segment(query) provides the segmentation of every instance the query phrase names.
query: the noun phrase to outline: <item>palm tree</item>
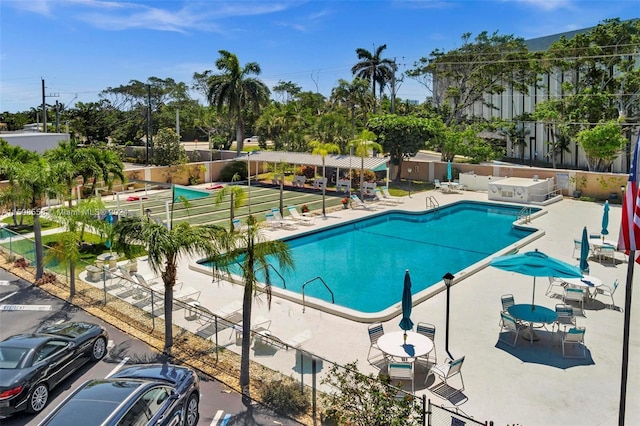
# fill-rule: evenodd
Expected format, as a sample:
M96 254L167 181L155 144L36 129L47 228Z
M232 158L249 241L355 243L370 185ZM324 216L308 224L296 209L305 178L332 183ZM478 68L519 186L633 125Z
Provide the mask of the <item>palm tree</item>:
M349 112L351 123L351 138L355 138L356 116L356 112L358 108L365 109L374 103L371 94L368 90L368 81L357 76L351 83L341 78L338 82L338 86L333 89L331 97L334 101L345 105Z
M264 83L250 75L258 75L262 72L260 66L255 62L250 62L241 67L237 56L225 50L218 50L221 56L216 62L216 67L223 73L210 76L208 82L208 90L207 97L211 105L215 105L220 113L225 105L227 105L229 114L236 116L236 150L238 154L242 151L243 146L244 124L242 114L244 107L252 107L257 116L261 106L268 104L270 91Z
M86 149L89 157L89 161L93 163L89 167L90 173L91 173L89 177L92 179L91 192L93 195L98 180L101 179L106 186L111 189L113 184L116 179L123 183L126 181L123 170L124 168L123 163L115 152L105 148L91 147Z
M192 227L186 222L182 222L173 229L169 229L163 224L141 217L125 217L119 219L114 228L114 251L121 252L129 259L141 254L143 250L147 252L149 265L154 273L161 276L164 286L165 343L163 352L170 354L173 342L172 329L173 296L173 290L176 283L178 263L182 256L199 255L214 257L220 254L220 242L225 234L224 228L212 225Z
M40 215L43 202L47 196L54 197L62 192L54 177L53 171L48 161L45 158L41 157L36 160L25 164L14 165L16 168L15 181L19 189L28 201L26 205L31 212L33 217L33 227L35 246L36 280L41 278L44 272L43 257L43 249L40 219Z
M321 155L322 159L323 178L326 178L325 159L326 155L330 153L340 153L340 149L338 145L330 143L325 143L318 141L312 141L309 143L309 147L312 148L312 154ZM326 216L326 204L325 200L326 190L326 183L322 185L322 193L323 197L322 212L323 216Z
M354 151L356 155L361 157L360 184L360 197L364 198L364 190L363 186L364 180L364 158L369 156L369 150L375 150L381 153L383 152L383 147L374 140L378 137L374 133L368 130L364 129L357 138L349 142L348 147L354 147Z
M241 186L233 185L227 185L216 193L215 204L217 206L224 201L224 199L229 195L230 207L230 229L233 230L234 228L233 224L235 209L239 208L244 205L245 201L247 198L247 194ZM237 174L233 177L232 181L236 181L238 176Z
M64 232L60 234L60 238L54 246L48 250L44 260L55 260L59 263L69 267L69 297L71 300L75 296L76 288L75 284L76 282L76 264L81 260L80 249L80 240L75 222L70 222L70 227Z
M382 51L386 49L387 45L383 44L376 49L374 54L363 48L357 48L356 51L359 61L351 68L352 74L371 82L372 92L375 100L376 94L376 83L380 88L380 94L382 94L385 85L393 78L395 67L395 62L389 59L381 58ZM373 111L375 113L375 102Z
M99 173L98 165L88 149L79 148L77 140L70 140L68 141L60 141L57 147L45 152L45 156L56 170L55 175L57 181L64 187L69 207L72 207L72 191L76 184L76 178L82 176L86 183L90 177Z
M251 402L250 393L250 367L251 323L252 304L254 295L258 290L257 285L257 272L264 272L266 287L262 291L266 292L269 308L271 304L271 292L269 266L278 263L280 271L293 267L293 260L291 256L289 247L285 242L278 240L265 240L259 231L259 224L253 215L249 215L247 219L247 228L241 232L235 232L231 230L228 234L227 247L228 251L225 256L213 257L209 259L219 264L226 265L237 262L239 258L244 285L243 297L241 366L239 382L243 397L243 403L248 406Z

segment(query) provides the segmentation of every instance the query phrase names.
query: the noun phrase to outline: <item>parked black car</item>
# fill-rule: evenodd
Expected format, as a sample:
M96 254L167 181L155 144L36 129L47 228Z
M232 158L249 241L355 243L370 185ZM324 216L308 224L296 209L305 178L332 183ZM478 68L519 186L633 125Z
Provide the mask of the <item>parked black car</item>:
M98 361L104 357L107 351L108 333L100 325L84 322L67 322L45 328L36 333L11 336L0 343L0 418L6 417L19 411L26 410L32 413L37 413L44 409L49 399L49 393L54 387L88 361Z
M72 425L95 426L141 426L145 425L164 426L196 426L199 415L199 379L195 372L188 368L170 364L136 365L123 369L109 378L88 380L61 403L41 422L38 426L65 426Z

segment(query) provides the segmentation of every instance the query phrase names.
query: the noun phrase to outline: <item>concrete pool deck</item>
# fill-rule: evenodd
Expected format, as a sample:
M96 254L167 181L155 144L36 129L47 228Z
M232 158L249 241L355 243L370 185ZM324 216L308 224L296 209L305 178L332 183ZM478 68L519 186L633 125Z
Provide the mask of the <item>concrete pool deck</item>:
M501 294L512 293L517 303L531 302L533 278L502 271L491 267L480 268L451 287L449 350L455 357L466 356L462 371L466 388L463 393L446 399L431 391L432 379L424 386L425 370L419 367L416 379L416 395L426 394L434 404L457 408L463 413L480 421L493 421L497 425L511 424L530 425L617 425L618 417L624 315L620 307L624 306L627 264L622 253L617 253L616 266L603 265L594 260L590 261L590 273L611 286L616 278L621 282L614 296L618 309L607 308L608 298L603 295L585 306L584 316L577 313L577 325L586 327L587 359L563 359L560 341L544 330L537 331L541 339L533 344L519 337L515 349L498 341L500 330L498 325ZM267 326L270 334L325 359L343 365L356 359L361 372L378 374L379 370L365 360L369 349L368 324L349 320L308 307L303 311L301 304L274 297L270 311L262 295L254 302L253 323L260 317L269 321ZM601 204L567 199L542 208L547 212L532 220L531 226L544 232L543 236L527 243L519 252L536 249L572 264L573 238L579 238L584 225L592 232L599 232L603 209ZM242 298L242 287L224 280L213 282L211 277L190 269L190 262L185 259L179 269L178 279L187 285L203 291L199 302L210 311L217 312ZM637 329L640 297L636 288L633 300L627 393L627 424L640 424L640 406L637 402L637 391L640 387L640 334ZM299 380L303 371L305 384L310 384L309 363L301 366L295 351L254 344L250 353L255 361ZM439 362L445 359L445 314L446 292L441 292L415 306L412 313L413 323L430 322L437 326L435 343ZM405 197L405 204L387 209L425 210L425 196L434 196L440 205L461 200L487 201L487 194L480 192L444 193L429 191ZM264 230L265 238L275 238L335 224L374 213L370 211L349 209L330 212L326 218L318 217L312 227L299 226L297 230ZM553 309L561 300L544 295L548 285L547 279L538 279L535 292L536 303ZM621 214L620 205L611 205L609 239L617 239ZM229 350L239 352L234 331L226 329L219 336ZM188 319L179 310L173 316L177 324L196 332L202 326ZM405 269L394 271L375 266L401 287ZM386 332L399 330L400 315L383 322ZM138 266L143 275L150 275L146 262L139 261ZM330 366L319 362L321 379ZM374 263L376 247L368 254ZM461 382L454 378L450 384L455 387Z

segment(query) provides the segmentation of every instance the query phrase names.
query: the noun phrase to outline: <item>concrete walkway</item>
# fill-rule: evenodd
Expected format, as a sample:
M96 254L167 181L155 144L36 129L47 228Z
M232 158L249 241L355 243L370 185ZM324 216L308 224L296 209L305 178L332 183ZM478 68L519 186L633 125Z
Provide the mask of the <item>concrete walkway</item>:
M618 252L616 266L606 266L591 260L591 274L610 286L617 279L621 282L614 296L616 308L607 307L608 298L601 296L586 305L584 313L577 315L577 325L586 327L587 359L564 359L559 339L543 329L537 330L540 340L532 344L520 337L515 348L498 342L499 330L500 295L512 293L517 303L531 300L532 278L482 266L451 288L449 350L454 357L466 356L462 370L466 388L462 393L446 393L461 385L458 379L452 380L450 388L437 388L432 377L424 384L426 370L419 367L416 379L416 395L426 394L434 403L456 408L480 421L493 421L497 425L511 424L532 425L616 425L618 420L623 324L624 317L620 307L624 305L627 264ZM366 373L378 374L380 370L366 361L369 348L368 324L355 322L307 307L303 313L301 304L275 297L269 310L263 295L254 302L253 323L266 320L262 327L271 335L322 358L318 365L320 380L329 368L328 361L343 365L357 359L360 370ZM584 226L594 232L600 231L602 204L566 199L543 208L546 213L533 220L530 225L545 232L543 236L521 248L521 252L537 249L572 264L573 239L579 237ZM187 285L202 291L198 302L212 312L220 312L242 298L242 286L222 280L213 282L212 278L190 268L194 260L184 260L180 266L178 279ZM253 342L251 354L254 360L310 385L311 377L308 358L302 365L298 351ZM640 297L636 289L633 301L626 424L640 424L640 411L635 390L640 387L640 337L637 312L640 307ZM435 324L437 328L435 343L439 362L445 360L445 291L413 307L412 320L416 323L423 321ZM431 191L414 195L397 208L416 211L425 209L425 196L434 196L441 205L461 200L487 200L487 193L463 192L451 195ZM296 230L263 231L267 237L274 238L336 224L342 221L371 214L362 210L339 210L317 219L312 227L301 226ZM185 310L174 313L175 323L206 336L207 325L193 320ZM548 280L539 278L535 296L536 303L553 309L560 298L545 296ZM218 334L225 348L240 353L235 330L228 328ZM621 213L620 206L611 205L609 239L617 239ZM398 330L399 316L383 323L386 332ZM152 275L146 262L138 261L139 269L143 275ZM329 391L326 385L318 385L322 390Z

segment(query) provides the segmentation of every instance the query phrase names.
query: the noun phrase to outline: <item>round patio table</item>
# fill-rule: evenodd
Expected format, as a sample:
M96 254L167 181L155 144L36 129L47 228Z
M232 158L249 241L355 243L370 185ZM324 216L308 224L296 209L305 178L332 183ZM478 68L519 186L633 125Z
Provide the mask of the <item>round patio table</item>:
M528 330L522 333L523 338L528 338L532 344L535 341L540 339L533 331L533 324L550 324L556 321L558 317L557 313L555 311L545 307L537 305L525 304L516 304L507 309L510 315L519 320L529 324Z
M562 281L569 285L574 287L585 288L589 297L594 296L591 292L592 288L594 290L603 285L603 281L591 275L585 275L581 278L563 278Z
M430 338L422 334L410 331L406 331L407 337L406 344L404 341L404 331L396 331L394 332L386 333L378 339L377 344L380 349L386 354L398 358L414 358L426 355L433 350L433 343Z

